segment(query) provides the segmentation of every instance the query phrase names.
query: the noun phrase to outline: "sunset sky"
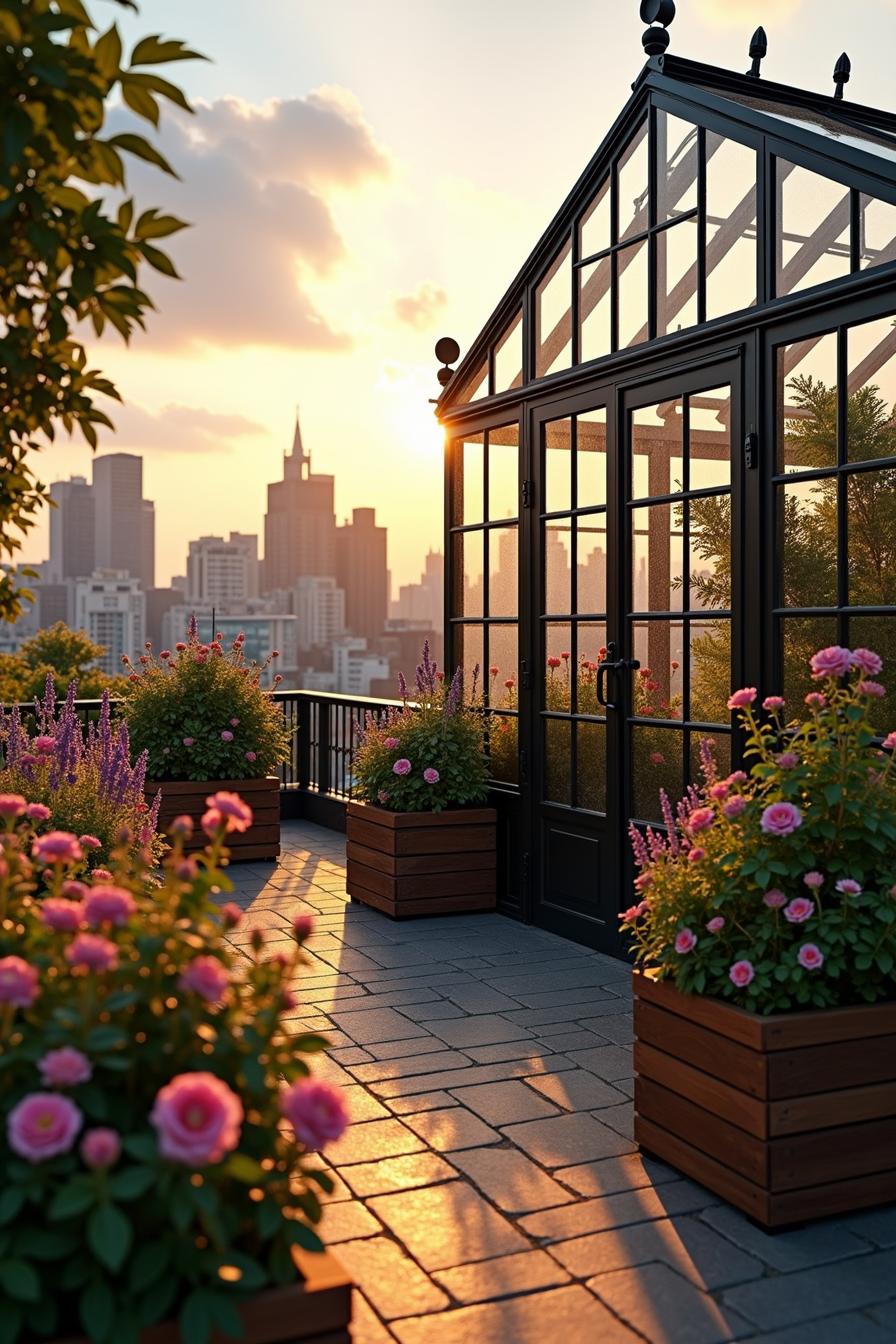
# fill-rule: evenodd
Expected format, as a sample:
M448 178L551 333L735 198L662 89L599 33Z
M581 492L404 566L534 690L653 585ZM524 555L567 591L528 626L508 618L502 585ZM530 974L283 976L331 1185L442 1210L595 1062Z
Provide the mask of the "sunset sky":
M262 530L266 483L277 478L298 403L315 470L335 473L339 519L357 505L373 505L389 530L393 584L417 578L427 549L442 546L440 435L426 399L438 393L433 343L448 333L466 350L621 107L643 62L637 0L452 0L189 0L144 0L140 17L120 20L127 41L153 31L184 39L212 57L212 64L186 63L174 75L197 103L197 118L165 112L160 141L183 181L137 167L129 180L139 206L167 206L196 226L171 244L184 283L148 277L159 311L129 350L112 337L94 352L126 397L101 448L143 453L146 494L157 502L157 583L184 569L187 541L202 534ZM889 52L880 48L881 23L894 12L894 0L862 0L858 10L828 0L680 0L670 51L730 68L746 69L750 34L762 22L769 34L768 77L828 91L835 59L846 46L854 67L846 97L890 108L894 103ZM46 481L90 471L89 450L62 444L42 456ZM45 558L47 519L27 544L27 559Z

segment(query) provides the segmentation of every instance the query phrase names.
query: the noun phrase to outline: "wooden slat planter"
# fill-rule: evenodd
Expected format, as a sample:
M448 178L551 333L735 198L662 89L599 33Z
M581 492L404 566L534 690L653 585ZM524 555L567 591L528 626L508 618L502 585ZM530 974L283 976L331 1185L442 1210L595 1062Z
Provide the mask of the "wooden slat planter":
M350 1334L352 1282L336 1259L328 1253L312 1254L293 1248L293 1255L301 1280L294 1285L264 1291L240 1309L245 1327L242 1344L352 1344ZM149 1328L141 1334L141 1344L186 1344L175 1322L165 1322ZM213 1330L209 1344L228 1344L231 1338ZM89 1344L83 1337L67 1337L54 1344Z
M347 806L347 889L351 897L397 918L452 912L464 912L493 909L496 903L496 811L491 808L465 809L435 813L395 813L371 805L352 802Z
M761 1017L715 999L681 995L672 985L638 971L633 974L635 1049L635 1138L641 1147L686 1173L767 1227L774 1228L896 1200L896 1003Z
M171 821L178 815L186 814L192 817L195 829L194 837L185 845L187 853L202 849L207 841L200 829L200 820L206 809L206 798L221 790L239 794L253 810L253 823L247 831L233 833L227 838L232 862L255 860L274 860L280 855L280 780L275 775L258 779L213 781L182 781L146 782L144 796L147 804L151 805L158 791L163 792L158 824L160 832L165 833Z

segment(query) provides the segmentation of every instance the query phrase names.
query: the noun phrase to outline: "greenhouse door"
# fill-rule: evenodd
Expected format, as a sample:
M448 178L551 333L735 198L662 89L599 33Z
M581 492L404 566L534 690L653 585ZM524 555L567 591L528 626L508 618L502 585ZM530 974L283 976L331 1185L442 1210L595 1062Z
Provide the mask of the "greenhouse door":
M540 557L533 582L531 635L535 652L529 733L536 769L532 770L534 917L538 924L608 952L618 951L618 911L631 898L628 823L661 822L660 787L675 801L696 773L703 740L709 743L725 773L730 759L730 717L726 705L731 687L734 525L732 468L742 469L730 445L742 442L739 363L729 360L633 387L601 389L537 410L530 440L536 451L531 554Z

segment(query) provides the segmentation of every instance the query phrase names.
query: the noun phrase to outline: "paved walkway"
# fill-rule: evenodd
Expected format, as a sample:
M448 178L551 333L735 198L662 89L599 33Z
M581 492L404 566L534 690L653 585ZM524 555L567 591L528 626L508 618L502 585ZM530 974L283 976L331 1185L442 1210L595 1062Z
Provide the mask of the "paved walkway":
M245 942L252 928L265 928L271 949L289 941L288 922L299 911L315 915L309 967L297 986L304 1009L294 1025L328 1032L335 1048L319 1073L345 1085L355 1124L325 1156L337 1181L321 1232L357 1282L354 1344L708 1344L737 1338L788 1344L876 1344L896 1340L896 1209L877 1211L770 1237L700 1187L656 1162L641 1160L631 1140L631 1016L627 968L615 961L497 915L442 917L398 923L346 900L343 837L317 826L287 823L280 866L235 866L236 898L249 912L235 939Z

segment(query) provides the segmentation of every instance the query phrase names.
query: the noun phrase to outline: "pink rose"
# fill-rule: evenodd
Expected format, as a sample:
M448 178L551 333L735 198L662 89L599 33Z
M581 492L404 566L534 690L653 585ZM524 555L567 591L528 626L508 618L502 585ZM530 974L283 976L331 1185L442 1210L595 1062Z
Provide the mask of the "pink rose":
M709 828L713 824L714 818L714 813L712 809L708 807L702 807L694 810L690 815L687 822L687 826L690 831L694 833L698 833Z
M73 968L99 972L103 972L115 969L118 964L118 950L115 944L106 938L98 935L83 933L76 936L65 950L64 954L65 958Z
M62 882L60 890L62 895L76 901L81 901L89 889L86 884L75 879L67 879Z
M223 826L226 833L245 832L252 823L252 810L236 793L221 791L205 799L209 810L203 815L202 826L208 835L213 835Z
M181 814L173 819L170 823L168 828L169 834L178 835L188 838L192 835L194 828L194 824L192 818L186 814Z
M800 758L795 752L785 752L780 754L775 758L777 764L784 769L790 769L795 767L799 764Z
M660 751L652 751L649 758L651 764L656 765L660 765L665 763L665 757Z
M883 747L892 750L896 747L896 731L889 733L883 741Z
M221 909L221 918L226 929L235 929L240 923L243 917L243 913L239 906L232 902L227 902Z
M706 858L706 850L701 847L692 847L688 853L688 861L691 863L697 863Z
M80 902L58 898L48 897L41 902L40 913L43 923L48 927L58 931L75 932L83 920L83 909Z
M70 1151L82 1123L82 1112L69 1098L57 1093L32 1093L25 1096L9 1113L7 1120L7 1138L10 1148L19 1156L32 1163L41 1162Z
M857 688L860 693L875 698L883 698L886 694L886 688L881 684L872 680L862 679L858 684Z
M384 739L383 746L389 750L394 750L398 748L400 744L400 740L393 736L391 736Z
M92 1075L92 1067L87 1057L80 1051L72 1047L64 1046L47 1052L37 1063L43 1085L50 1087L63 1087L74 1086L89 1080Z
M243 1115L243 1108L238 1096L220 1079L210 1072L192 1072L178 1075L157 1093L150 1120L157 1133L159 1150L163 1157L197 1169L220 1162L224 1156L238 1146Z
M312 933L314 928L314 920L312 916L305 914L300 914L295 917L292 922L292 926L295 937L301 943L305 941Z
M407 758L401 758L394 763L392 769L395 774L401 776L406 776L412 768L411 763Z
M339 1089L329 1083L302 1078L284 1090L280 1096L280 1110L292 1126L298 1141L308 1150L315 1151L340 1138L348 1125L348 1111L343 1097Z
M92 873L93 880L96 882L110 882L112 878L112 875L110 871L104 868L95 868Z
M234 741L234 733L227 728L220 733L221 740L227 743Z
M755 976L755 971L751 962L746 959L741 959L734 963L729 970L729 978L733 984L739 988L744 988L750 984Z
M86 849L96 850L102 848L102 842L96 837L90 834L80 835L79 840L82 846Z
M238 717L234 716L235 717L231 717L230 722L231 726L235 727L238 726L240 721Z
M804 699L804 703L810 708L819 710L825 708L827 701L825 696L818 692L809 692Z
M829 677L838 678L847 674L852 665L852 654L849 650L841 646L830 646L815 653L809 660L812 676L817 679Z
M722 810L725 817L730 820L734 820L742 814L747 805L746 799L740 795L736 795L730 799L724 806Z
M47 865L62 865L79 861L83 858L83 851L76 835L60 831L51 831L35 840L32 849L32 857L39 863Z
M734 772L733 772L728 776L726 781L729 785L742 784L747 782L748 776L744 771L739 770Z
M757 694L756 687L748 687L739 690L732 694L726 703L729 710L733 710L747 707L755 701Z
M793 803L782 801L770 805L763 811L760 822L762 831L767 834L782 837L790 834L798 828L802 821L802 816L800 811Z
M194 745L195 739L191 737L185 737L182 739L182 743L185 747L189 748Z
M105 1170L115 1165L121 1155L121 1140L116 1131L107 1127L96 1127L85 1132L79 1148L82 1159L87 1166L94 1170Z
M28 1008L40 994L38 970L19 956L7 956L0 959L0 1003L9 1003L15 1007Z
M852 651L852 664L868 676L875 677L881 672L883 665L882 659L873 651L863 648L858 648Z
M95 927L106 922L118 926L124 925L137 909L136 901L130 892L117 886L100 885L89 890L84 900L83 906L84 918L88 924Z
M824 882L824 877L822 873L815 871L811 871L804 874L803 881L805 885L814 890L820 889Z
M434 768L430 767L424 770L423 775L424 781L430 785L434 785L439 782L440 777L439 772Z
M720 916L715 916L708 921L706 925L706 929L709 933L714 934L720 932L725 926L726 920Z
M49 735L38 735L33 739L32 744L33 749L40 755L47 755L52 754L56 746L56 737Z
M777 909L783 907L787 902L787 898L781 890L777 889L771 889L763 895L763 902L768 908Z
M795 897L784 909L784 917L789 923L796 924L802 923L809 919L815 911L815 904L806 897Z
M212 956L199 956L192 961L181 974L178 982L181 988L196 993L211 1004L217 1004L222 1001L229 987L229 977L225 968L218 959Z
M293 992L287 988L283 988L280 992L280 1012L286 1012L295 1009L298 1005L298 998Z
M255 762L257 758L257 754L253 751L247 751L245 754L245 758L249 763Z
M28 805L24 812L27 818L33 821L40 822L48 820L51 816L51 809L42 803L33 803Z
M26 812L27 804L26 799L20 795L12 794L0 793L0 817L11 818L15 818L22 815Z
M180 880L185 882L189 882L194 880L198 874L199 870L197 862L191 855L182 859L175 864L174 869L175 876Z
M824 963L824 957L817 945L810 943L800 946L797 956L799 963L804 969L811 970L819 970Z
M859 896L862 892L862 888L859 882L853 879L847 878L839 880L836 884L836 890L842 894L850 896Z
M765 698L762 705L763 709L769 712L776 712L784 708L785 704L784 698L778 695L773 695Z
M727 797L730 791L729 785L724 781L720 781L712 786L709 791L709 796L717 801L724 801Z
M697 938L691 929L686 928L679 931L676 936L674 942L674 947L676 952L681 955L686 954L693 950L697 942Z

